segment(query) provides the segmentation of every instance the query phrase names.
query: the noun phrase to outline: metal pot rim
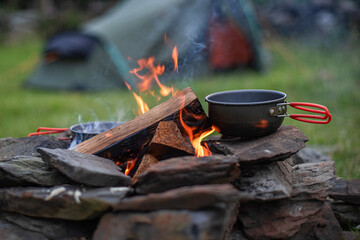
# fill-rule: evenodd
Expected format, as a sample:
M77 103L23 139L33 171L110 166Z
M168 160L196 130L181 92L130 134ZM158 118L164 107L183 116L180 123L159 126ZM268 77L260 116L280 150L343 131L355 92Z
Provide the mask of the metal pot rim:
M208 103L226 106L245 106L260 105L265 104L274 103L285 100L287 96L284 92L277 91L273 90L257 89L246 89L242 90L238 90L224 91L211 94L205 97L205 101L210 102ZM264 93L274 93L279 95L279 97L269 100L263 101L247 102L221 101L211 99L213 98L220 95L229 94L233 94L236 93L257 93L255 94Z
M93 122L90 122L80 123L73 125L69 128L71 132L75 133L76 134L81 134L96 135L102 132L99 131L86 131L85 133L83 126L87 126L98 123L101 124L114 124L114 127L117 123L119 125L123 123L124 122L112 121L97 121Z

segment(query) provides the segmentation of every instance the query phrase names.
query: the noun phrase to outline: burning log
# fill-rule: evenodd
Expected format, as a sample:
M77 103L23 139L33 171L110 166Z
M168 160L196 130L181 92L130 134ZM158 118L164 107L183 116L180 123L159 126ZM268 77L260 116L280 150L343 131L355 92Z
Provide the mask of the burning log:
M182 110L185 110L183 114L182 119L187 125L196 128L194 131L194 135L201 133L202 131L211 127L207 117L198 99L191 88L185 88L177 93L177 94L165 102L153 108L149 111L121 125L111 129L81 143L71 149L82 153L93 154L104 157L119 160L117 161L123 162L130 158L134 159L138 157L145 145L149 143L152 138L159 123L159 122L164 121L173 120L182 133L183 134L187 134L180 121L180 115Z
M195 153L194 149L188 137L184 137L181 133L175 122L171 121L164 121L160 122L152 139L147 152L155 157L160 160L165 159L172 157L188 155L194 155Z
M138 178L139 175L143 173L150 167L153 165L157 164L160 161L153 156L149 154L145 154L141 161L141 162L136 172L133 177L133 181L134 183L137 182Z

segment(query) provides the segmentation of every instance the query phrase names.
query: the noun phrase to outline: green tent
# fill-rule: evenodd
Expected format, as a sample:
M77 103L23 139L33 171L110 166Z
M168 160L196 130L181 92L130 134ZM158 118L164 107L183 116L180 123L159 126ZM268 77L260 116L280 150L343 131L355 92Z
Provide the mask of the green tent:
M213 70L225 70L240 67L251 67L257 69L261 68L261 53L260 32L256 20L256 16L250 1L246 0L133 0L128 0L120 3L103 15L84 24L78 34L95 39L89 46L72 40L72 36L60 37L50 40L45 48L44 57L32 76L27 81L27 86L55 89L71 89L98 90L124 86L123 79L133 85L137 82L135 78L129 75L129 70L136 66L136 60L146 57L155 56L156 62L163 64L170 73L173 69L174 65L171 57L173 48L176 44L179 54L179 74L205 74ZM77 54L78 47L83 50L86 54Z

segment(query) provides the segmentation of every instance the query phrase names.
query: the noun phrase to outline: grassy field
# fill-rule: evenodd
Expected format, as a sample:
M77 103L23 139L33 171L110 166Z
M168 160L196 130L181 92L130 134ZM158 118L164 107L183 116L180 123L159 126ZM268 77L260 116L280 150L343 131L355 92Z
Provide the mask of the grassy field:
M218 91L255 88L279 90L287 93L289 101L301 101L318 103L328 106L334 120L328 125L318 125L301 123L290 119L285 119L285 124L298 126L310 139L308 145L313 146L323 151L337 162L337 175L346 178L360 178L360 133L359 129L360 115L359 107L360 101L360 48L356 40L351 40L335 47L320 48L314 44L304 44L280 40L266 41L266 45L271 57L270 65L267 71L261 74L250 71L239 71L217 74L211 76L194 79L189 79L175 83L177 90L191 85L206 110L206 104L203 100L206 95ZM32 71L38 60L42 45L41 41L34 39L24 42L0 47L0 94L1 98L0 119L0 138L7 137L23 137L40 126L57 127L67 127L80 122L100 120L120 120L125 121L134 117L135 102L128 90L116 90L94 93L62 92L52 92L27 89L23 87L24 80ZM153 102L151 108L157 103Z

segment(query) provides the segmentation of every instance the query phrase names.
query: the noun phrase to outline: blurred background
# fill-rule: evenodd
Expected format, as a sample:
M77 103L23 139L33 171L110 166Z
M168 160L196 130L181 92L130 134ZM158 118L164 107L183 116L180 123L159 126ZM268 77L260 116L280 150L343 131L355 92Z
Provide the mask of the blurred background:
M132 86L132 91L140 93L136 86L138 80L128 72L138 66L137 59L155 57L155 65L160 64L165 67L164 74L158 78L166 85L173 85L177 90L191 86L206 110L205 96L214 92L239 89L270 89L286 92L288 102L313 102L327 106L334 117L329 125L308 124L289 119L285 119L285 124L298 126L309 138L308 146L313 147L334 159L337 165L337 175L344 178L360 178L360 113L359 109L360 99L360 2L353 0L283 0L265 1L233 0L193 1L185 0L153 1L149 3L145 0L118 1L80 0L76 1L58 0L0 0L0 137L25 137L39 127L69 127L80 122L99 121L127 121L137 115L137 104L126 85ZM141 94L151 108L160 103L148 94ZM176 45L178 52L178 71L171 56Z

